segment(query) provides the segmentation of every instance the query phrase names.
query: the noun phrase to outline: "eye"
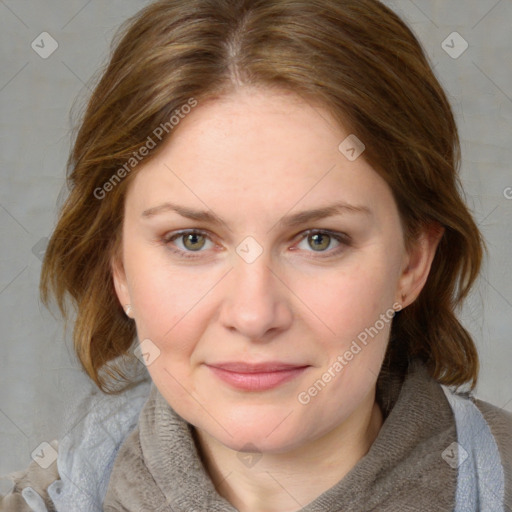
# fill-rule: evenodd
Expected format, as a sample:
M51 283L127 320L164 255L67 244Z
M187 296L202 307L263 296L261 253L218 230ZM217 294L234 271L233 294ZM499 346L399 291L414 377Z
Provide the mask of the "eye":
M195 257L195 255L186 253L205 252L201 250L206 246L208 241L213 244L206 233L198 230L191 230L189 231L182 231L175 233L171 233L163 237L162 241L168 246L170 250L184 257ZM180 244L170 243L177 241L181 243L181 248Z
M312 253L317 253L317 257L332 257L343 251L346 247L350 245L351 240L349 236L343 233L323 230L309 230L300 234L301 238L298 244L290 249L294 251L297 249ZM172 252L183 258L198 258L208 249L212 249L215 245L212 241L208 233L200 230L185 230L177 232L170 233L161 238L162 243ZM309 248L299 247L306 242ZM334 249L331 245L335 245Z
M331 256L337 254L347 246L350 245L350 237L349 237L343 233L335 233L327 231L317 230L310 230L302 234L302 238L298 246L301 249L300 244L305 243L314 250L312 251L305 250L309 252L326 253L326 256ZM335 246L334 249L330 251L326 251L334 242Z

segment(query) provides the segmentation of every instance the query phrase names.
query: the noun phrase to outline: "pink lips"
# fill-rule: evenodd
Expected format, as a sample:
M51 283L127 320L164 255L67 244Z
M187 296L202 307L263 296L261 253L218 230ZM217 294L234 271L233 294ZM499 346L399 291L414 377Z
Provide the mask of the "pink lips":
M234 387L242 390L251 391L262 391L271 389L287 382L301 374L308 366L300 366L277 362L272 362L256 364L251 364L240 362L225 362L206 366L220 379Z

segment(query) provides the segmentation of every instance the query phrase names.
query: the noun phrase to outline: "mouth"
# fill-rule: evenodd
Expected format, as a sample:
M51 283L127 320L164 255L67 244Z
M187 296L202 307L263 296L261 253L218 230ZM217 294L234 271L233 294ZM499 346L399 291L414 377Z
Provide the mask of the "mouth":
M208 364L206 365L215 376L232 387L246 391L263 391L275 388L292 380L302 374L310 365L298 365L279 362L272 362L252 364L241 362L226 362L224 363Z

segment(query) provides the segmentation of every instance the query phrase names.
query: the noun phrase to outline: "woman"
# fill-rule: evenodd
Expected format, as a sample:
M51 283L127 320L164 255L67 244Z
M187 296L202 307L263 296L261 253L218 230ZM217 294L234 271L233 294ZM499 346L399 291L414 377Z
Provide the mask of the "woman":
M31 484L44 474L38 471L18 489L29 510L182 511L275 511L508 510L512 505L511 415L454 388L475 389L479 360L473 340L455 315L479 274L484 241L461 197L457 172L460 158L458 135L451 108L414 35L394 13L376 0L214 0L165 1L153 3L130 20L88 105L69 162L71 191L47 250L42 272L41 293L47 305L52 293L65 316L68 293L76 307L75 348L85 370L103 393L81 407L89 412L84 421L58 444L57 474L37 490ZM137 384L122 365L143 361L150 377Z

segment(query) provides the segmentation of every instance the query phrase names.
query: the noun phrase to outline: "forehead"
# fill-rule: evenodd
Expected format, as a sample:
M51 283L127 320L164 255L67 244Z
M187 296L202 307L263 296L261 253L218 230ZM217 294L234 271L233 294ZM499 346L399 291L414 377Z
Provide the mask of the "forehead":
M338 147L351 134L342 126L335 122L327 110L296 95L285 92L244 89L234 94L200 104L180 121L156 157L138 169L128 198L141 212L171 199L179 198L191 207L233 209L240 213L288 209L296 205L310 208L323 202L335 200L356 204L382 202L391 197L386 184L361 156L352 162Z

